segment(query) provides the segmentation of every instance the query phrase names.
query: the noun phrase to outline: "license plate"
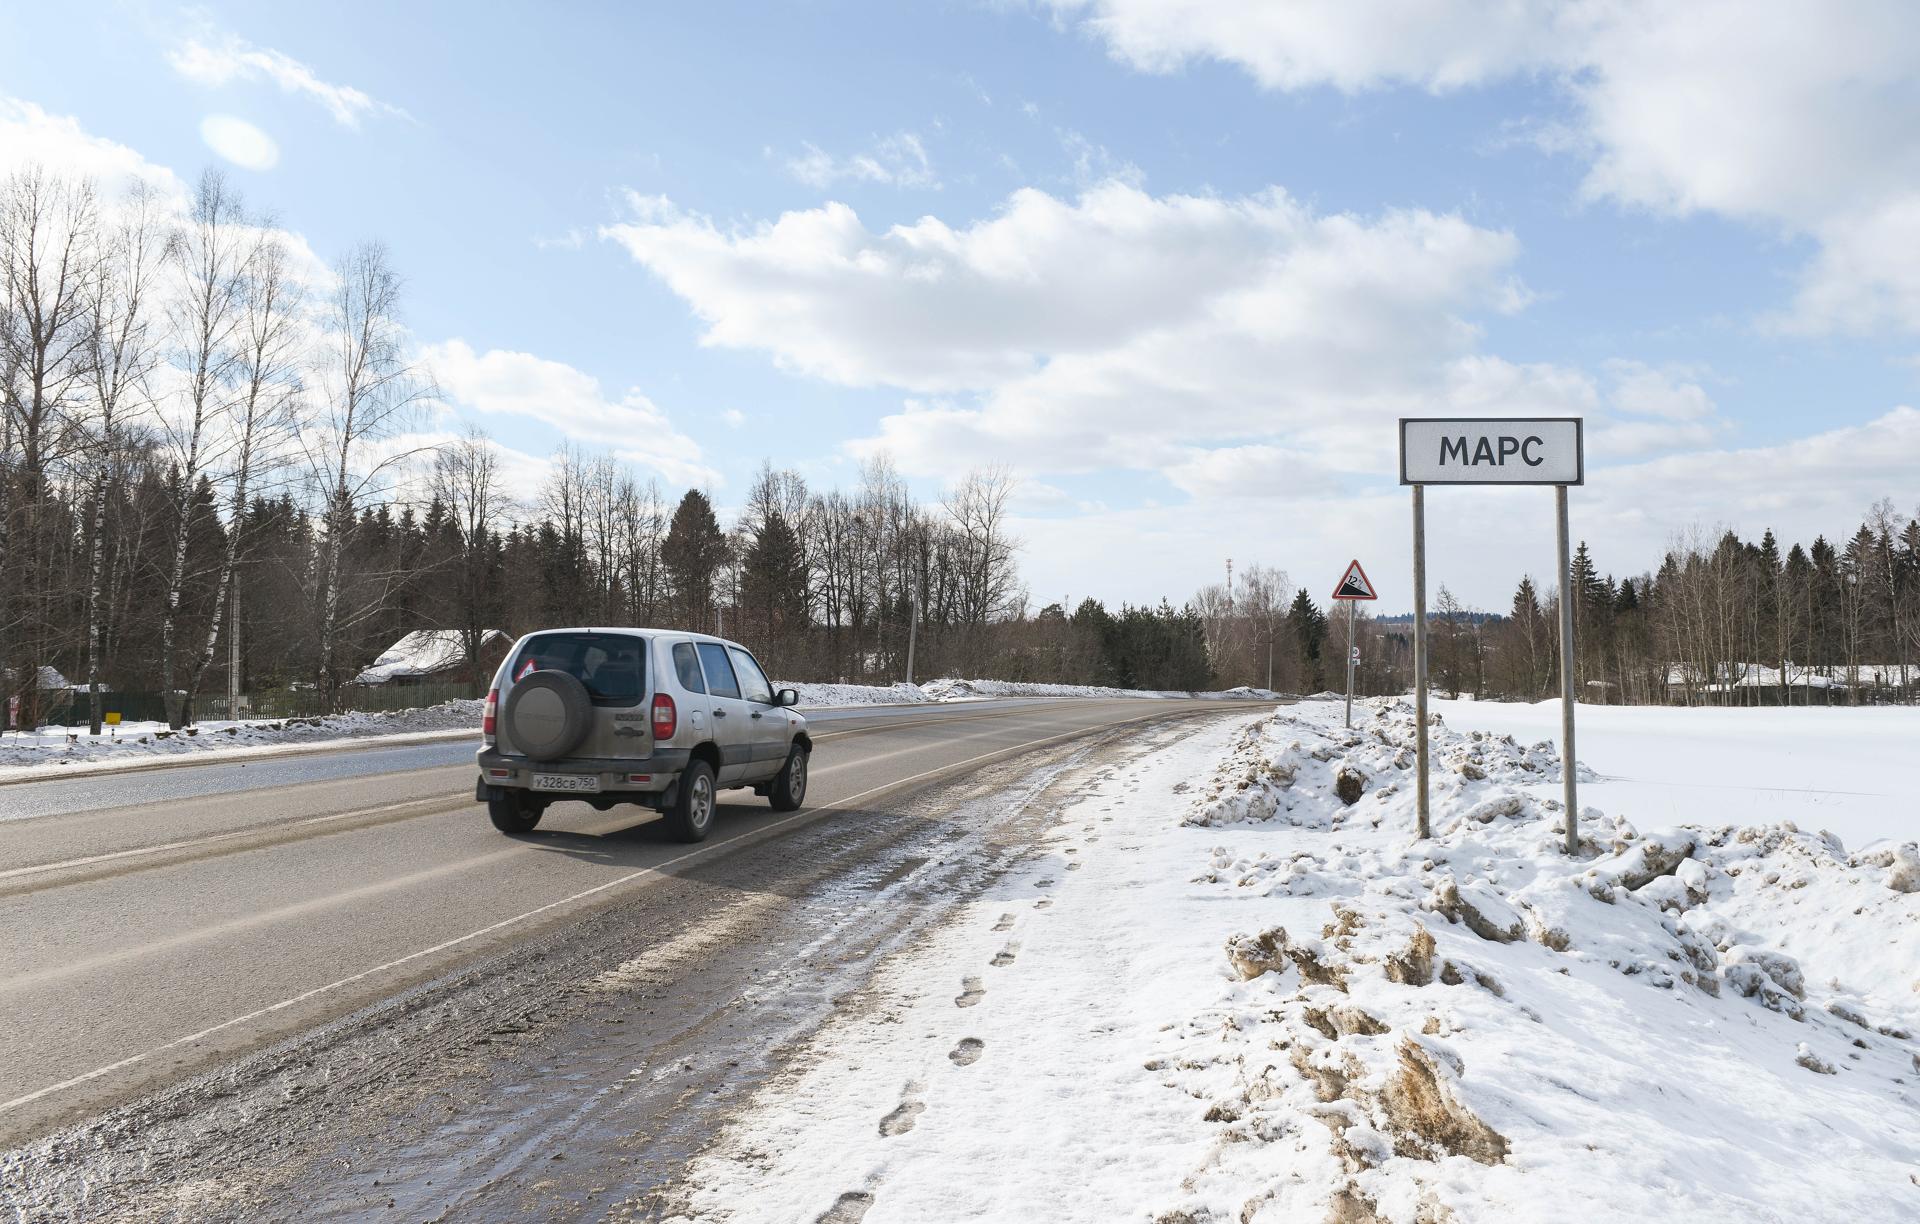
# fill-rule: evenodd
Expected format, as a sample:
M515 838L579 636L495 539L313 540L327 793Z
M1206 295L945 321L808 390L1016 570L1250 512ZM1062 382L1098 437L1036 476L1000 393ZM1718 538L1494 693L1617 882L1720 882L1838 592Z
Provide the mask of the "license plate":
M541 774L535 773L531 780L533 790L555 792L577 792L598 793L602 787L598 775L578 774Z

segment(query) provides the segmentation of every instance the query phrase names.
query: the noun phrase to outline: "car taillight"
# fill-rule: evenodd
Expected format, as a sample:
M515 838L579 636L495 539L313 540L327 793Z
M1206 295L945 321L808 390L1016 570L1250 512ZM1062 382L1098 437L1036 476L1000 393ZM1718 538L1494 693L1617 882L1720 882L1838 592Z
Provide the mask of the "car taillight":
M656 739L670 739L675 733L677 726L677 710L673 699L665 693L655 694L652 704L652 730Z
M490 741L496 736L496 718L498 702L498 689L492 689L485 700L483 711L483 736Z

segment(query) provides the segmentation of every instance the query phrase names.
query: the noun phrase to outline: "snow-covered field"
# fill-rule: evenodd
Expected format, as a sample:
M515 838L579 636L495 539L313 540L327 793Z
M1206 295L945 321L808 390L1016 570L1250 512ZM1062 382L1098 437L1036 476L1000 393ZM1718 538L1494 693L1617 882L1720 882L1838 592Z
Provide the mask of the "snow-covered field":
M1581 791L1581 803L1630 814L1639 824L1718 823L1761 824L1789 819L1809 830L1829 829L1855 849L1883 836L1909 841L1920 835L1920 802L1914 798L1914 768L1920 765L1920 706L1723 708L1580 706L1576 717L1579 758L1599 771L1602 781ZM1456 730L1480 729L1530 742L1559 739L1560 706L1557 701L1526 704L1436 700L1430 704ZM1534 793L1557 796L1555 786Z
M1821 791L1770 783L1848 773L1898 739L1906 711L1851 712L1829 727L1715 711L1583 711L1584 763L1640 781L1583 783L1583 853L1561 855L1556 753L1531 741L1554 707L1447 706L1448 720L1509 720L1517 740L1447 725L1434 728L1434 838L1413 838L1412 713L1406 702L1363 702L1348 733L1336 705L1315 703L1163 734L1123 762L1072 779L1054 840L1035 863L887 966L860 1008L827 1028L694 1164L687 1216L703 1220L1280 1222L1907 1220L1920 1218L1920 872L1910 797L1847 808L1878 844L1853 851L1801 819L1832 812ZM1872 776L1892 779L1913 766L1911 747L1879 756Z

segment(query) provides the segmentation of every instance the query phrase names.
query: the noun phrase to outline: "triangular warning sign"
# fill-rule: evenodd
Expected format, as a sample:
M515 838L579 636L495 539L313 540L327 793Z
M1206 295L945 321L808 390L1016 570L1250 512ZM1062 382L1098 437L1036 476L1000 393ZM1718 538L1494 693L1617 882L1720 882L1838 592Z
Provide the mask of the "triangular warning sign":
M1349 566L1331 598L1337 600L1374 600L1378 597L1357 558Z

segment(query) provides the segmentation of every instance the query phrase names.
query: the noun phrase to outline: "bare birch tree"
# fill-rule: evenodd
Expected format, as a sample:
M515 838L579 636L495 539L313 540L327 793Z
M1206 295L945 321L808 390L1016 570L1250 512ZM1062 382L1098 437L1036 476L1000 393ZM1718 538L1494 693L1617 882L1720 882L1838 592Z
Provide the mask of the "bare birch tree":
M383 492L418 451L397 451L389 445L432 391L428 378L406 358L406 332L398 317L402 285L383 244L368 242L353 249L337 266L326 310L326 332L316 366L325 406L308 423L303 443L314 478L321 517L320 541L311 586L318 611L315 635L318 682L330 707L337 705L342 679L341 634L383 609L394 584L395 574L363 573L357 576L366 585L350 603L343 592L342 563L356 533L358 507Z
M160 669L170 727L180 728L191 716L187 691L178 687L178 640L197 484L217 459L239 357L235 338L242 321L250 238L239 198L219 172L210 170L201 177L189 216L171 247L169 296L170 356L179 385L169 405L158 415L174 469L173 546L162 613Z
M233 389L225 420L226 476L229 483L229 522L224 551L215 581L214 613L185 687L189 706L214 660L224 615L233 633L231 596L242 551L248 501L262 480L285 464L298 429L303 386L301 372L307 338L300 290L290 274L284 238L267 222L255 224L241 270L237 324L231 336Z
M92 185L28 168L0 185L0 375L0 453L6 456L0 476L0 572L8 575L7 589L0 592L0 663L10 662L24 723L37 712L38 676L50 649L53 576L45 518L49 469L79 431L71 428L84 388L92 320L88 300L97 255L97 209Z
M153 324L153 296L172 234L164 203L153 187L138 183L119 207L117 219L105 237L97 271L89 289L88 379L96 417L92 477L91 533L88 568L86 669L91 734L100 735L103 720L101 682L108 507L119 484L126 419L151 409L151 376L160 355L160 334Z

